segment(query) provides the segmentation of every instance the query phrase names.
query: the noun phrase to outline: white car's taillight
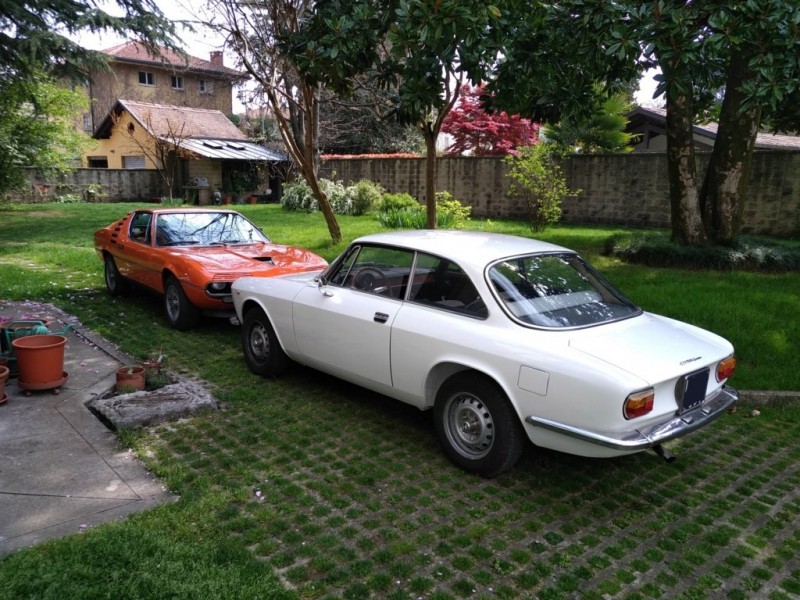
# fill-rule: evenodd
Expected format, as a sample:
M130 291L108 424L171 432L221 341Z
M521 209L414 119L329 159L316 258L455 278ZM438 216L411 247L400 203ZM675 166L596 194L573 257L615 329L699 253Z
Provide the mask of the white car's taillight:
M716 370L716 378L717 382L722 382L733 376L736 366L736 359L734 356L730 356L719 363Z
M623 406L623 414L626 419L631 419L643 416L649 413L653 410L654 400L654 389L650 388L642 391L630 394L626 399Z

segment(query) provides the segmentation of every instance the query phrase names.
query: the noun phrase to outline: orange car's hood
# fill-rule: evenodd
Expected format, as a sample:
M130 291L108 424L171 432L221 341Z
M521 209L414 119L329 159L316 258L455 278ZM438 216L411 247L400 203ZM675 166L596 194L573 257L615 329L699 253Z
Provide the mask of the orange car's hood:
M324 269L327 265L326 261L314 253L295 247L276 244L257 243L252 244L209 246L195 246L172 248L170 252L196 263L211 274L225 272L235 272L239 277L247 273L256 276L273 276L280 274Z

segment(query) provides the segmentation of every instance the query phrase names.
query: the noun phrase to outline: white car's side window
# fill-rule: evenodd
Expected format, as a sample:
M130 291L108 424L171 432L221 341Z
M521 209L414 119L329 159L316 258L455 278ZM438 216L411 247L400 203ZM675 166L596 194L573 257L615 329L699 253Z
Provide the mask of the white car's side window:
M382 246L361 246L353 249L330 279L331 284L397 299L404 298L414 256L413 251Z
M409 297L410 301L481 318L488 317L488 312L486 306L468 275L454 262L430 254L419 253L417 259Z

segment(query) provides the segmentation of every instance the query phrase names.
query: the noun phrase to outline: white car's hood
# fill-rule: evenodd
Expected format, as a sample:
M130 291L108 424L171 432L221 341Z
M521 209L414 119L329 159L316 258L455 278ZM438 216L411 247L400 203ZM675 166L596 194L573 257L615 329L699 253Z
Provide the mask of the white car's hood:
M653 385L713 364L732 353L732 346L723 338L689 325L651 314L645 313L638 317L609 325L580 331L570 339L569 346L631 373Z

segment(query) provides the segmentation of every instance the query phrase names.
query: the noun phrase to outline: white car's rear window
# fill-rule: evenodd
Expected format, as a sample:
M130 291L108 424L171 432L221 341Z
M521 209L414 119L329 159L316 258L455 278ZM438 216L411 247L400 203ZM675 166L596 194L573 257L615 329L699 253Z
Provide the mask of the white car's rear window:
M510 316L524 324L554 328L583 327L625 318L641 313L640 309L609 284L576 254L538 254L511 258L492 264L488 270L488 278L495 294Z

